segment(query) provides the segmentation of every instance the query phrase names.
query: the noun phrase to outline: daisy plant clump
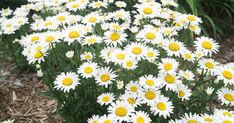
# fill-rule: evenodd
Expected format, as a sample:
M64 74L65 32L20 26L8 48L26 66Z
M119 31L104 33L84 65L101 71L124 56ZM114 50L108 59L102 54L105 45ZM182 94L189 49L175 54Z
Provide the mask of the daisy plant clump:
M22 36L18 42L24 49L22 53L25 56L29 63L35 65L45 83L49 87L49 91L44 94L53 98L57 99L58 104L57 113L61 115L68 123L123 123L127 122L136 123L147 123L151 122L158 123L198 123L202 122L207 123L217 122L230 123L234 122L234 114L229 108L234 105L234 91L232 87L234 84L234 66L232 63L224 64L219 63L212 58L212 55L218 52L219 46L213 39L200 35L201 30L199 26L202 22L199 17L189 14L183 14L173 10L177 7L177 2L170 0L162 0L160 3L153 0L143 0L123 2L124 1L104 0L100 1L78 0L30 0L28 5L32 5L31 10L35 10L30 25L30 33ZM190 37L189 32L194 34L190 41L181 39L181 37Z

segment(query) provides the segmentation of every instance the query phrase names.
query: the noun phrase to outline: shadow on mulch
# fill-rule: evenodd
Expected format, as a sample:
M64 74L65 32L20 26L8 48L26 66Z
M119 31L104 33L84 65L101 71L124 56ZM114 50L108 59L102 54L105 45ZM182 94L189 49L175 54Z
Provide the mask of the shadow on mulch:
M35 73L22 73L18 74L10 73L8 68L6 67L10 65L9 63L1 63L4 67L0 69L0 121L3 121L7 119L15 119L15 123L63 123L62 119L57 116L51 116L50 114L56 111L56 102L55 100L51 100L45 97L39 96L39 94L47 89L45 85L43 85L42 81L39 79Z

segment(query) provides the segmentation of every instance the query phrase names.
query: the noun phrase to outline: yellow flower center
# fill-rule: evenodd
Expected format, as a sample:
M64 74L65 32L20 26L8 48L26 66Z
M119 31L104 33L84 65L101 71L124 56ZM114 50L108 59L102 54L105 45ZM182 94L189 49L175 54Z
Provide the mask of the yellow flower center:
M132 104L132 105L136 103L136 102L134 98L129 98L126 100L130 103L128 104Z
M187 20L191 21L195 21L196 20L194 16L190 15L187 17Z
M195 31L197 29L196 26L190 25L189 28L193 31Z
M115 110L115 114L120 117L125 117L126 116L128 112L126 108L121 106L119 107Z
M93 68L91 67L86 67L84 70L85 73L87 74L91 74L93 72Z
M97 7L101 7L102 6L102 2L96 2L95 4Z
M214 64L211 62L206 62L205 65L207 68L212 69L214 68Z
M71 7L74 9L76 9L80 7L80 5L76 3L77 4L73 4Z
M92 58L91 55L85 55L86 60L87 59L91 59Z
M142 48L138 47L134 47L132 50L132 53L138 55L142 53Z
M136 123L145 123L145 121L144 117L137 117L136 121L138 122Z
M73 39L78 38L80 37L80 33L77 31L73 31L69 32L68 36L69 34L69 38Z
M38 46L36 49L36 51L40 51L42 48L42 46Z
M120 35L117 33L115 32L111 34L110 38L112 41L116 41L116 40L120 39Z
M156 35L153 33L147 33L145 36L147 39L152 40L156 38Z
M88 21L92 23L95 23L97 20L97 18L95 17L90 17Z
M171 63L168 63L164 64L164 69L167 71L171 70L173 66L172 65Z
M135 86L131 86L130 89L132 92L137 92L138 88Z
M65 21L66 17L65 19L65 16L58 16L57 19L59 21Z
M6 24L6 27L9 28L13 25L10 24Z
M234 101L234 96L232 94L226 93L225 95L224 93L224 98L229 101Z
M64 86L68 86L72 85L73 81L74 80L70 78L66 78L64 79L63 79L62 83Z
M213 47L211 42L207 41L203 41L202 44L202 46L204 49L211 50L212 48Z
M166 110L166 104L162 102L158 102L160 103L157 103L157 108L162 111Z
M87 42L91 43L95 43L97 40L95 38L91 38L87 40L89 41Z
M170 29L166 29L165 32L165 34L169 35L173 33L172 32Z
M176 43L170 43L169 45L169 49L173 51L177 51L180 50L180 46Z
M37 51L34 55L35 60L36 59L40 59L39 58L43 57L43 53L41 51Z
M156 55L152 52L148 52L147 55L149 58L152 58Z
M99 121L95 120L91 123L99 123L97 122Z
M199 123L197 121L192 119L193 120L188 120L187 123Z
M121 53L117 54L116 57L120 60L124 60L125 58L125 54Z
M52 23L52 22L49 21L44 24L46 27L47 27L53 24Z
M156 95L153 91L148 91L144 93L146 94L145 95L146 99L151 100L155 99Z
M108 96L104 96L102 99L103 103L104 101L105 103L110 101L110 97Z
M185 92L183 90L179 90L179 97L184 97L185 96Z
M232 113L228 112L223 112L224 117L225 116L232 117Z
M233 74L229 71L225 70L222 72L222 74L226 79L231 80L233 78Z
M152 80L146 80L145 82L148 86L152 86L156 83Z
M102 82L106 82L110 80L110 75L108 74L105 74L101 75L101 80Z
M149 8L144 8L143 12L144 10L144 14L148 15L153 13L153 9Z
M171 84L175 83L175 77L171 75L166 75L164 78L164 79L167 83Z
M126 64L127 67L132 67L133 66L133 62L131 61L127 61Z
M204 121L209 122L211 122L214 121L210 118L204 118Z
M191 59L192 58L191 54L186 53L185 55L184 53L184 57L187 59Z
M50 42L54 40L56 38L53 36L47 36L45 40L46 42Z
M112 121L110 120L104 120L104 122L102 123L112 123Z
M35 36L31 38L31 42L34 42L39 40L41 38L39 36Z
M228 120L224 120L223 123L234 123L232 121Z
M112 26L115 30L119 30L120 28L120 26L118 25L114 25Z
M122 18L123 16L123 14L119 13L115 15L119 18Z

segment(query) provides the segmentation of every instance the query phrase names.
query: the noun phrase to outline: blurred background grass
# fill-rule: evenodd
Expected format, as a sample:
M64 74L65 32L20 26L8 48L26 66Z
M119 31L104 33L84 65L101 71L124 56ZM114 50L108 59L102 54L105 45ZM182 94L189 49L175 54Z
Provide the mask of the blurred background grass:
M213 38L217 36L217 34L223 35L229 33L234 33L234 23L233 19L234 15L234 0L177 0L177 1L179 5L178 10L184 13L191 13L202 18L203 22L202 28L203 33L207 35L209 34L210 36L212 33Z
M27 4L27 0L0 0L0 8L5 8L10 7L11 9L15 9L15 8L20 6L24 4Z

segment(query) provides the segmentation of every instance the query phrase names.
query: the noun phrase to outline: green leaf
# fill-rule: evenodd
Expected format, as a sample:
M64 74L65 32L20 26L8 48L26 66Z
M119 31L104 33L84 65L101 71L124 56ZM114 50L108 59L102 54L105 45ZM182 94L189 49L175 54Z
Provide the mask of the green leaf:
M197 1L195 0L186 0L186 1L189 5L194 15L198 15L197 5Z

